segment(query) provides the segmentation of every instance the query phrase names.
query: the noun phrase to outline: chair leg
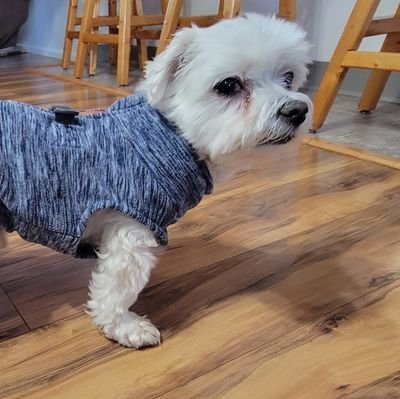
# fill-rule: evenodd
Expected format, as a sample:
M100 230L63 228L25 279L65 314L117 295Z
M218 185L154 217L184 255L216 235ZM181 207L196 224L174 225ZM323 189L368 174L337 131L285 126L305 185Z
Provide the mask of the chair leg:
M220 0L219 3L218 16L219 18L223 18L223 14L225 5L224 2L225 4L224 0Z
M142 70L144 69L145 65L148 60L148 53L147 49L146 40L141 39L137 39L138 59L139 68Z
M118 49L117 77L117 81L118 85L123 86L128 85L129 77L130 58L131 40L131 26L132 4L132 0L120 0L119 34Z
M75 20L77 16L78 0L70 0L69 2L67 22L65 35L63 52L61 65L63 69L67 69L70 65L71 57L72 45L73 39L69 36L69 32L73 32L75 28Z
M180 13L182 9L183 4L183 0L169 0L168 3L165 15L159 43L157 50L157 54L160 54L167 46L172 36L176 30L179 21Z
M148 54L146 40L140 39L136 39L137 44L138 58L139 67L142 71L143 70L146 62L147 62L148 58ZM142 16L144 15L144 12L142 0L134 0L134 4L136 13L137 15Z
M239 0L224 0L223 5L223 18L231 18L235 17L240 14L241 5L241 1Z
M279 3L279 17L291 21L295 21L296 19L296 0L280 0Z
M165 16L166 12L168 5L168 0L161 0L161 10L163 16L164 14Z
M77 55L74 70L74 74L75 78L82 78L88 47L88 44L85 40L85 35L90 33L91 26L90 26L95 6L97 0L85 0L83 13L81 27L78 44Z
M359 109L362 111L373 111L377 105L391 73L390 71L379 70L375 70L371 72L369 79L365 88L359 104ZM388 33L381 49L382 52L400 52L400 33ZM400 5L396 12L395 16L399 18L399 24L400 22Z
M342 66L343 58L349 50L357 50L360 44L379 4L381 0L357 0L352 12L334 53L317 92L314 98L314 106L313 129L317 129L322 126L332 105L344 78L348 70L348 68Z
M113 44L109 44L109 60L111 65L116 65L117 63L117 45ZM108 15L113 17L117 16L117 0L108 0ZM117 26L110 26L109 29L110 34L114 34L118 33L118 31Z
M89 76L93 76L96 74L97 62L97 43L92 43L88 45L89 49L89 68L88 70ZM97 0L94 9L93 13L93 17L98 17L100 13L100 0ZM98 27L92 29L92 32L98 32Z

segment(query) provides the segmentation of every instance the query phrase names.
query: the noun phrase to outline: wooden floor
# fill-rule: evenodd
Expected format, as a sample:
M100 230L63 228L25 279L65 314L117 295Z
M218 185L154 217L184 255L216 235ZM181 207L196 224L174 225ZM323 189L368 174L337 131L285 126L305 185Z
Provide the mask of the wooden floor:
M82 308L87 296L87 284L92 262L74 260L12 237L9 248L0 252L0 398L81 399L91 398L170 399L206 398L241 399L397 399L400 394L400 171L298 144L261 149L252 168L219 189L171 229L169 247L134 309L141 314L147 314L162 331L163 342L160 347L138 351L126 349L101 337ZM44 106L61 103L81 108L106 106L116 98L107 92L49 78L24 70L31 63L48 63L52 61L28 57L0 63L0 97L21 100Z

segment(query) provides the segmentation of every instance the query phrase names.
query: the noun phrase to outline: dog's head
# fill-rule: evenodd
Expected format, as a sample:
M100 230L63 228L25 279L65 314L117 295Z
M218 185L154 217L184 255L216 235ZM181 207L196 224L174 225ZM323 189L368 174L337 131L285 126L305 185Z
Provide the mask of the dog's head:
M178 31L165 51L147 64L144 79L138 87L151 104L178 126L182 133L200 155L214 159L224 154L265 143L283 143L289 141L304 122L311 106L310 99L297 91L304 84L307 74L307 65L310 61L309 46L305 39L305 33L295 24L275 18L254 14L248 14L242 17L222 21L207 28L188 28Z

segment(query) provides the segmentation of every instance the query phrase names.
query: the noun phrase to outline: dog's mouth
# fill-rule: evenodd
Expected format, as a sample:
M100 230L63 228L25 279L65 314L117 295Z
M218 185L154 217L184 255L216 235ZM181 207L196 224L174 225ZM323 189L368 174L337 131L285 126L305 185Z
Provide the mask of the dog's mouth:
M285 144L291 141L295 136L295 131L290 131L290 132L280 136L271 138L272 137L266 137L259 141L258 145L265 145L269 144L278 145Z

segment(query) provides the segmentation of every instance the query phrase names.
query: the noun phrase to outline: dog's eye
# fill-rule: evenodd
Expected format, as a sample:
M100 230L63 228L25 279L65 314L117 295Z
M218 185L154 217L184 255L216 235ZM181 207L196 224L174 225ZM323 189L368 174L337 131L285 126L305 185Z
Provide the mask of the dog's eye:
M214 90L219 94L225 96L231 96L235 95L241 91L243 87L242 84L241 80L237 77L229 77L220 82L216 85L214 86Z
M293 82L294 78L294 74L291 70L283 75L283 82L285 87L290 90L292 87Z

